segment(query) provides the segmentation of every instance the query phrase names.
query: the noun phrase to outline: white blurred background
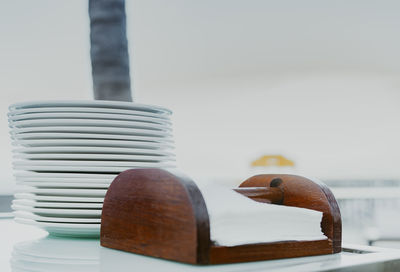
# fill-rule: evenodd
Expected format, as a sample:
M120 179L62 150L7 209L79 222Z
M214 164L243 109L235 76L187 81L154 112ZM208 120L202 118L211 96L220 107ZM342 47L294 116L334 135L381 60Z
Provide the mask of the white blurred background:
M328 1L202 0L135 0L127 2L128 34L135 102L166 106L174 111L174 126L179 166L190 175L235 182L251 174L250 162L265 154L282 154L296 163L293 172L326 180L400 180L400 35L400 1ZM14 184L11 166L11 151L6 114L8 105L16 102L47 99L92 99L92 91L89 52L89 23L86 0L34 0L0 1L0 149L0 194L12 193Z
M175 132L179 164L188 174L218 177L246 177L250 162L263 154L280 153L295 161L297 173L323 178L400 178L400 77L400 39L398 33L400 22L398 1L260 1L226 0L211 1L161 0L127 0L128 31L135 101L166 106L174 110ZM68 1L21 0L0 2L0 87L1 91L0 110L1 179L0 192L10 192L13 186L11 166L11 152L6 115L8 105L19 101L46 99L91 99L91 74L89 58L89 31L86 1Z

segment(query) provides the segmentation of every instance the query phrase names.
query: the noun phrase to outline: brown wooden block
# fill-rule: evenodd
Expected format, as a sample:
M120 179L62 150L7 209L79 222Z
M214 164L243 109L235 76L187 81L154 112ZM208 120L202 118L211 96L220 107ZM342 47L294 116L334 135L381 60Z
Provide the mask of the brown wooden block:
M270 187L272 185L281 189L284 195L282 205L306 208L323 212L323 216L321 224L321 229L326 236L333 241L333 249L335 254L341 251L341 247L342 227L340 211L335 198L329 188L324 184L320 182L310 180L306 178L294 175L289 175L269 174L267 175L260 175L254 176L243 182L239 187Z
M102 214L101 233L101 245L106 247L193 264L212 264L241 262L316 255L335 253L341 251L341 228L340 213L336 202L329 189L322 185L301 177L288 175L262 175L253 177L245 181L239 188L235 190L259 202L270 203L301 207L322 211L324 215L321 224L322 230L329 239L318 241L292 241L273 243L264 243L227 247L214 245L210 240L210 233L208 213L204 200L199 190L193 181L181 174L160 169L133 169L124 172L117 176L111 185L105 197Z

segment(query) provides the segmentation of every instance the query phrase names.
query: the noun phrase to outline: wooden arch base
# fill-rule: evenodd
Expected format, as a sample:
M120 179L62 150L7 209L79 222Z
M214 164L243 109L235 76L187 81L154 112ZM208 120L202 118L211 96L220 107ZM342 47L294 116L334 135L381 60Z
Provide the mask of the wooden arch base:
M229 247L214 245L210 239L209 219L206 205L200 191L192 180L182 174L159 169L131 169L123 172L117 176L110 186L104 200L101 223L101 242L102 246L165 259L194 264L214 264L244 262L274 259L317 255L337 253L341 251L341 220L339 208L334 197L329 189L324 185L299 176L289 175L261 175L255 176L245 181L235 190L257 201L311 209L323 212L321 227L328 239L317 241L292 241L252 244Z

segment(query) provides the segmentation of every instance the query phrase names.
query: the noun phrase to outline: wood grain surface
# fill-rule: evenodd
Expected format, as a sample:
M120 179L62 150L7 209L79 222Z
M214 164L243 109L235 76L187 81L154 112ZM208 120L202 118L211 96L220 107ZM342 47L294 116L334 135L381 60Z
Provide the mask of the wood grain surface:
M104 201L102 214L101 233L101 245L106 247L193 264L215 264L253 261L294 257L328 254L341 251L341 226L340 213L335 200L328 188L323 185L301 177L289 175L260 175L252 177L241 184L237 191L259 202L279 204L313 209L323 212L323 219L321 223L322 230L329 239L317 241L290 241L274 243L264 243L227 247L216 245L210 241L210 229L207 208L201 193L194 182L182 174L159 169L136 169L125 171L116 177L109 188Z
M190 263L208 264L210 243L208 214L207 209L201 194L196 185L189 179L179 174L175 174L159 169L137 169L126 171L117 176L109 188L103 204L101 229L101 245L107 247L123 250L146 255Z
M237 188L233 190L239 193L258 202L273 204L282 204L283 202L283 197L284 197L282 189L278 188L268 187L270 188L264 187L244 187L240 188Z
M240 187L270 187L274 182L278 178L282 180L277 187L282 189L284 195L282 205L306 208L323 212L323 218L321 224L321 228L323 232L333 243L333 250L335 254L341 251L341 247L342 227L340 211L337 203L332 193L326 185L318 181L313 181L304 177L293 175L269 174L267 175L260 175L254 176L248 179L241 184Z
M275 259L288 258L317 255L330 254L332 253L332 241L325 239L327 240L313 241L293 241L270 243L263 243L230 247L212 246L210 253L210 264L215 264L232 263Z

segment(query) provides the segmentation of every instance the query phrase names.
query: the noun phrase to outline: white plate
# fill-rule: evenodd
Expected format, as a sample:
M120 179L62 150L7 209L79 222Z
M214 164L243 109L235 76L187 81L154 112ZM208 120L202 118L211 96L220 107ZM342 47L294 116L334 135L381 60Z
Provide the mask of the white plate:
M96 209L73 209L51 208L38 208L13 204L12 206L11 204L12 209L16 211L23 211L35 213L35 214L44 216L53 217L71 217L76 218L83 217L87 218L90 217L99 218L101 215L102 210L100 209L94 210Z
M17 199L26 199L40 201L44 201L63 202L67 202L86 203L103 203L104 199L104 197L83 197L63 196L48 196L38 195L30 193L17 193L13 196Z
M16 192L19 193L34 193L38 195L59 196L75 196L96 197L104 197L107 191L106 189L65 189L55 188L49 189L43 188L39 188L28 186L22 186L16 188Z
M10 260L11 270L13 272L39 271L42 272L55 272L53 271L62 272L69 272L71 271L78 272L99 271L99 261L85 260L79 260L73 261L65 259L50 259L34 257L17 254L14 251Z
M83 126L53 126L49 127L45 126L43 127L36 127L16 128L12 128L11 135L26 133L36 133L40 132L49 133L55 132L68 133L90 133L128 135L132 135L154 137L158 137L171 138L173 137L170 132L162 131L147 129L120 128L121 127L111 127L89 126L91 127Z
M12 128L40 127L63 126L77 126L100 127L112 127L125 128L142 129L160 131L170 131L172 130L171 126L167 125L163 125L150 123L131 121L102 120L94 119L39 119L35 120L28 120L16 121L10 124Z
M122 109L149 112L170 114L172 112L165 108L157 106L141 104L137 103L129 102L111 101L95 100L58 100L50 101L34 101L18 103L9 106L10 111L21 109L55 107L68 107L103 108Z
M90 261L99 263L100 251L99 241L96 239L65 239L52 236L47 236L42 238L29 241L19 242L14 245L14 250L12 254L24 258L28 256L34 258L33 261L60 260L65 260L73 263L81 261ZM59 271L56 269L52 270L48 270L54 272Z
M71 180L71 181L75 179L80 180L85 179L85 181L90 180L98 180L98 182L100 182L106 180L114 179L117 176L114 174L97 174L93 173L89 174L81 173L41 173L26 171L22 171L20 172L16 172L14 176L18 179L27 178L36 178L45 179L50 178L66 180L66 179ZM40 180L35 180L38 181Z
M17 165L19 166L14 166L14 170L25 170L43 172L65 172L88 173L109 173L118 174L126 170L136 168L175 168L175 165L166 165L162 167L160 166L157 167L153 166L146 167L142 166L134 167L112 167L88 166L84 167L78 166L43 166Z
M100 154L84 154L86 153L80 154L59 153L41 154L34 154L18 153L12 156L16 159L47 160L93 160L124 161L139 161L144 162L149 161L154 162L171 161L175 161L175 158L171 156L162 156L140 155L120 155L108 154L104 155Z
M31 132L23 133L11 134L11 138L18 140L29 139L104 139L119 140L140 141L147 142L174 143L173 139L168 137L141 136L113 134L88 133L66 133L48 132L44 133L38 132Z
M10 258L11 270L13 272L25 272L29 271L52 272L72 272L70 271L79 272L98 272L100 265L99 260L81 260L79 259L75 260L59 258L56 259L35 257L21 254L17 253L14 249L11 259ZM98 240L96 239L90 239L93 240Z
M45 230L54 235L62 236L85 237L98 237L100 234L100 224L81 224L77 223L73 224L58 223L38 222L34 220L29 219L15 218L15 221L19 223L31 225L39 227Z
M54 178L48 177L50 178L30 177L18 177L17 179L16 177L17 183L24 183L28 184L32 183L36 183L51 184L51 186L56 186L56 184L69 184L72 186L79 186L84 183L88 186L90 185L88 184L93 184L93 186L108 186L112 182L114 178L102 179L90 179L68 178Z
M126 148L149 149L171 149L174 147L172 144L166 143L144 142L138 141L110 140L91 139L31 139L27 140L17 140L13 141L13 145L20 145L30 147L37 147L42 146L46 147L51 146L82 146L89 147L87 146L106 147L117 147Z
M18 205L28 206L42 208L71 208L92 209L102 209L103 204L101 203L86 203L64 202L60 202L42 201L38 201L27 199L14 199L12 203Z
M174 156L173 153L165 150L145 149L130 148L108 147L98 147L76 146L46 146L44 147L25 147L17 148L13 149L13 152L22 153L69 153L82 154L87 153L98 154L102 154L103 156L107 156L107 154L112 154L117 155L124 154L137 155L141 155Z
M17 185L26 186L33 186L39 188L65 188L76 189L80 188L93 189L107 189L109 186L112 180L108 183L103 183L85 182L85 180L82 180L82 182L54 182L30 181L22 181L17 179L17 182L16 180Z
M85 161L63 160L20 160L15 162L14 160L13 165L17 167L20 166L60 166L89 167L99 166L100 167L127 167L138 168L140 167L155 168L172 166L175 165L171 162L169 163L149 162L124 161Z
M41 222L47 222L68 223L95 223L100 224L102 219L98 218L85 218L57 217L53 217L41 216L34 214L30 212L20 211L16 211L12 214L17 218L29 219Z
M12 110L8 112L8 116L10 117L22 115L26 115L44 113L79 113L84 114L89 113L112 114L117 114L131 116L138 116L151 117L161 119L170 120L170 114L160 113L154 113L142 111L132 110L117 109L107 108L102 108L80 107L41 107L39 108L34 108L20 109Z
M9 120L11 123L16 121L25 120L48 119L59 119L57 118L66 119L91 119L112 120L118 120L135 121L160 124L169 126L172 125L171 121L168 119L162 119L153 117L132 115L119 114L97 113L90 113L72 112L67 113L37 113L18 115L13 115L9 116Z

